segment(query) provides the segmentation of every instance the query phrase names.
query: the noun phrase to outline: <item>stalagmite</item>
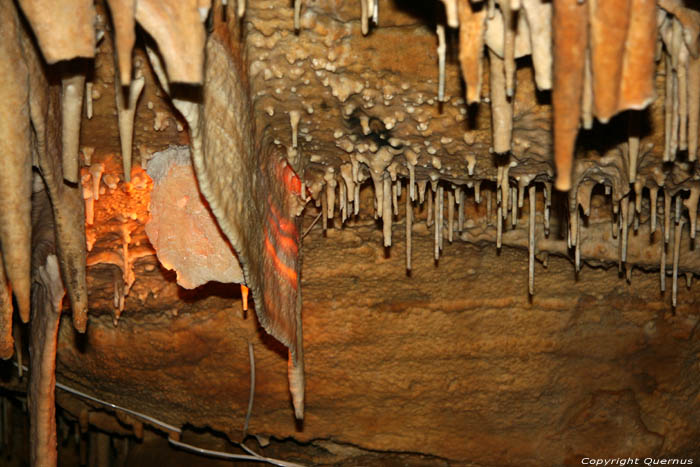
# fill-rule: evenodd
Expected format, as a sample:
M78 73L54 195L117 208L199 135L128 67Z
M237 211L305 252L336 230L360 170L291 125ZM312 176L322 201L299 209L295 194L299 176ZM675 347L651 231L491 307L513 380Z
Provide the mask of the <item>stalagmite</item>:
M454 194L452 190L448 190L448 240L451 244L453 240L454 220Z
M535 246L536 198L536 188L533 183L528 189L529 205L529 226L528 247L529 251L528 274L529 274L528 279L529 294L534 296L534 266Z
M504 61L489 49L490 77L491 113L493 141L493 148L496 153L505 153L509 151L511 147L512 125L513 112L512 105L509 101L506 94L506 87Z
M444 26L442 24L438 24L436 28L438 39L438 43L437 50L439 66L438 93L438 101L444 102L445 86L445 57L446 53L445 32Z
M554 78L552 98L553 115L554 151L556 170L555 188L566 192L571 186L571 174L573 157L581 110L582 85L584 79L585 53L588 40L588 14L589 2L557 1L553 8L553 39L554 55L553 64Z
M507 0L500 3L504 21L504 58L505 90L506 94L509 98L513 96L514 92L515 78L515 56L516 12L512 10L510 1Z
M680 257L680 249L682 236L682 232L685 221L682 217L679 223L675 227L674 249L673 252L673 273L672 296L672 306L676 308L677 302L677 290L678 272Z
M475 202L476 204L480 204L481 200L481 196L480 191L481 181L479 180L474 183Z
M83 100L83 95L85 87L85 75L83 70L69 71L62 78L62 93L61 97L62 119L62 150L63 176L66 181L77 184L79 177L79 142ZM71 65L78 67L83 63L77 62Z
M481 98L481 85L483 73L483 55L486 14L486 7L474 10L472 2L460 0L457 4L460 25L459 38L459 59L466 88L466 100L468 104L480 103Z
M301 0L294 0L294 27L295 31L299 31L300 29L300 18L301 4Z
M0 242L4 259L4 266L11 289L14 293L22 321L27 322L30 314L31 210L31 171L32 159L31 148L28 70L24 60L20 43L20 31L22 27L13 2L1 2L0 7L0 61L3 65L1 74L3 83L0 87L0 113L5 119L0 127L0 152L2 159L2 168L0 172L0 201L2 205L0 212ZM0 286L6 286L4 281Z
M392 189L391 180L388 174L385 174L383 181L383 202L382 217L383 227L384 247L390 247L392 243L392 195L391 191Z
M690 57L688 68L688 159L691 163L697 160L698 146L698 135L700 131L700 127L699 123L700 119L700 55L697 57Z
M115 78L115 92L118 117L118 124L120 137L124 177L125 181L130 182L131 178L132 152L133 143L134 123L136 105L145 85L145 80L143 76L139 76L131 82L128 88L128 94L125 106L123 89L120 83L119 79Z
M292 136L292 147L297 149L298 143L298 126L300 119L300 112L297 110L291 110L289 114Z
M676 196L675 201L675 223L677 224L680 222L682 209L681 210L682 202L682 198L679 192Z
M406 268L409 272L412 268L411 262L412 250L412 233L413 211L412 201L410 196L405 196L406 202L405 222L406 234Z

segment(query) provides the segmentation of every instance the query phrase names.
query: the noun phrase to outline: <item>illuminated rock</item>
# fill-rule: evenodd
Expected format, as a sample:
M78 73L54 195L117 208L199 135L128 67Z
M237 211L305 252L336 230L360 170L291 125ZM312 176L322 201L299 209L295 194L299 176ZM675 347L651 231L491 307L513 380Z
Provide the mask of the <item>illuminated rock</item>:
M154 181L150 207L151 218L146 225L146 232L157 253L160 262L166 269L174 269L177 274L177 283L184 288L191 289L210 281L216 281L226 283L243 283L243 275L239 262L233 250L221 232L206 201L200 194L189 157L188 147L172 147L166 150L156 153L149 162L147 171Z

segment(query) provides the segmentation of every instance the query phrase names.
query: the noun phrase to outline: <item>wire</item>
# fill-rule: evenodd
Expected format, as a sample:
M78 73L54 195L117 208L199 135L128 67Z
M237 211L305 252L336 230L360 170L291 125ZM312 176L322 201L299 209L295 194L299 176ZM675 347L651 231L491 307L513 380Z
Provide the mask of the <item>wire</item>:
M251 455L241 455L205 449L179 441L177 441L169 437L168 440L170 444L190 451L198 454L232 460L243 460L263 462L282 467L304 467L303 465L262 456L254 452L242 443L236 443L239 447ZM54 385L62 390L77 396L111 408L115 410L119 410L140 418L154 425L165 429L171 432L182 433L181 429L152 417L144 414L100 399L58 382ZM251 358L251 370L253 383L254 385L254 357L252 351L252 344L249 343L249 351ZM12 364L28 373L28 367L24 365L19 365L15 362ZM252 407L252 392L251 393L248 416ZM250 390L254 391L254 387Z
M172 439L168 441L175 446L203 455L225 459L234 460L243 460L263 462L282 467L304 467L300 464L287 462L276 459L264 457L247 448L241 442L239 446L248 452L253 453L250 455L235 454L211 450L202 448Z
M248 428L253 406L255 389L255 360L253 346L252 342L248 342L248 346L250 362L250 390L249 401L245 420L244 429L243 431L244 435L247 433Z

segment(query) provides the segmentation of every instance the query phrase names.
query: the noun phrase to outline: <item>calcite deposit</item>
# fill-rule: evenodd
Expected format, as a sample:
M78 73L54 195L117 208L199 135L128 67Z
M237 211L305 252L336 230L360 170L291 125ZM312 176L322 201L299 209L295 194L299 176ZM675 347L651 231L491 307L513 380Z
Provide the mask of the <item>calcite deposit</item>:
M211 281L226 283L243 283L243 277L241 268L234 251L221 232L207 203L200 194L187 147L173 147L154 154L148 164L148 173L154 181L149 207L150 218L144 227L150 242L155 249L160 263L167 269L174 269L177 274L177 284L187 289L191 289Z
M269 456L304 464L383 465L384 460L412 465L580 465L582 458L646 457L700 460L698 413L698 255L696 241L700 178L697 161L700 110L700 12L696 3L678 0L553 0L441 1L121 0L63 3L22 0L0 5L0 54L4 86L0 91L0 148L7 166L0 173L0 355L30 372L29 383L12 375L9 361L1 383L16 398L28 392L30 437L27 463L52 466L71 454L61 430L77 432L76 456L133 466L164 447L144 426L161 431L177 449L216 448L218 455ZM106 433L142 440L141 448L112 457Z

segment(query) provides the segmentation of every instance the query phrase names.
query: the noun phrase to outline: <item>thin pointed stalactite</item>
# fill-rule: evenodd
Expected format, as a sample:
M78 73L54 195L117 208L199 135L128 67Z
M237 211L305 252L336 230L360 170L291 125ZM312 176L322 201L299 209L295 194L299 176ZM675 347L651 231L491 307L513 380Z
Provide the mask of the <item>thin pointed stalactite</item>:
M445 30L444 25L438 24L436 27L436 31L438 39L437 53L438 55L438 66L439 70L438 75L438 102L444 102L445 98L445 63L446 51Z
M79 60L66 64L66 69L61 79L62 85L61 99L62 117L62 152L63 176L66 181L73 183L79 183L79 146L83 99L85 87L85 64Z
M534 265L536 245L535 246L536 213L536 188L533 183L528 189L529 205L529 223L528 248L529 252L528 259L528 288L530 296L534 295Z
M491 115L492 125L493 150L497 153L506 153L511 150L511 145L513 118L513 113L512 104L507 97L504 61L495 53L489 49L488 54L489 58L490 70L489 76L490 80Z
M660 291L663 293L666 289L666 253L667 243L665 240L667 230L666 229L666 224L662 222L661 227L662 232L662 237L659 241L660 251L660 263L659 267L660 283Z
M405 196L406 200L406 211L405 213L406 223L405 227L406 231L406 269L411 272L412 266L412 232L413 212L413 208L411 198L406 192Z
M657 216L658 193L658 189L656 187L652 187L649 189L650 197L650 231L652 234L656 232Z
M448 240L451 244L453 240L454 220L454 192L450 189L448 192Z
M683 228L685 221L682 217L679 222L675 226L675 235L673 249L673 272L672 295L672 306L675 308L677 305L678 273L680 258L680 250L682 235Z
M436 205L438 233L438 242L439 250L442 251L443 249L443 242L444 234L443 236L444 222L444 189L442 185L439 185L437 191L437 196L438 196Z
M132 157L134 126L134 122L136 105L145 85L145 79L142 75L132 80L127 88L126 99L124 95L124 90L119 80L115 76L115 94L118 117L118 124L121 147L124 178L128 183L131 179Z
M382 200L383 204L382 213L383 230L384 244L385 247L390 247L392 243L392 205L391 180L388 174L385 174L383 181L383 195Z

